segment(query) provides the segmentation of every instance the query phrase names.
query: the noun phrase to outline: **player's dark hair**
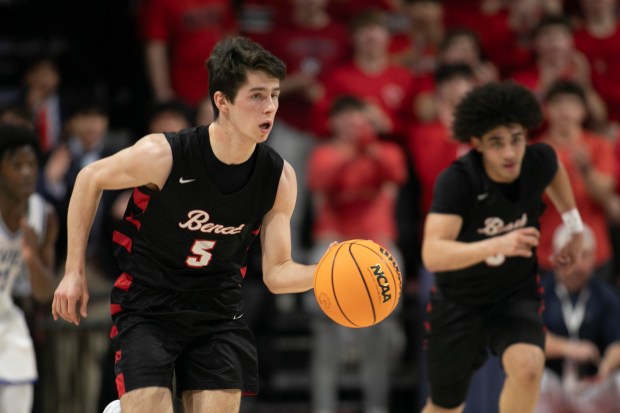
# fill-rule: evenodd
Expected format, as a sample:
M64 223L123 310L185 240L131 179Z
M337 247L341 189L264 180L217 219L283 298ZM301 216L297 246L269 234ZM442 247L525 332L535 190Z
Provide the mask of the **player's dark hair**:
M334 99L329 109L329 117L335 116L341 113L353 110L358 111L362 111L365 107L365 103L359 98L355 96L349 95L341 95Z
M526 88L510 81L500 83L494 82L476 87L466 94L456 108L453 125L453 134L458 141L469 142L472 137L480 138L488 132L500 126L507 126L513 124L519 124L528 130L533 130L541 124L543 119L542 111L536 97Z
M227 38L217 43L206 62L209 82L209 92L214 112L214 118L219 117L219 110L214 100L214 94L218 91L224 94L229 101L233 103L239 89L247 80L247 74L251 71L261 71L270 76L282 80L286 75L286 66L284 62L255 42L243 36L236 36Z
M587 100L585 92L582 86L576 82L568 79L562 79L564 80L559 80L553 83L545 93L543 100L546 103L550 101L559 95L563 95L567 94L575 96L579 98L583 105L587 107Z
M474 80L474 73L472 68L468 64L462 63L455 63L451 64L441 64L435 69L434 74L434 80L436 85L439 85L448 81L459 78L463 78L467 79Z
M29 146L34 150L38 158L40 157L40 149L38 137L34 132L25 126L21 126L5 124L0 124L0 160L6 156L12 154L16 149Z

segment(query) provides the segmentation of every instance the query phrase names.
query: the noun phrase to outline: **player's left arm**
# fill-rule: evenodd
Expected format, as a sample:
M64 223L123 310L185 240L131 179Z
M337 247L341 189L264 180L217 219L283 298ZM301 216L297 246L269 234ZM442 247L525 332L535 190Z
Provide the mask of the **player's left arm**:
M285 162L273 207L264 217L261 234L263 281L270 291L277 294L303 292L313 288L315 265L303 265L293 261L291 255L291 234L290 223L296 200L297 186L295 172L289 163Z
M571 266L576 260L577 255L581 252L583 229L583 224L579 212L576 207L576 203L568 175L563 165L559 161L557 171L551 182L545 190L558 212L561 216L564 223L572 234L570 241L556 254L555 258L557 265L564 266Z
M51 205L46 205L46 213L47 217L46 221L45 238L40 242L33 228L28 225L25 219L22 225L24 236L22 243L22 255L29 271L33 299L40 302L46 302L51 298L55 285L53 272L55 260L55 245L58 233L59 226L57 216Z

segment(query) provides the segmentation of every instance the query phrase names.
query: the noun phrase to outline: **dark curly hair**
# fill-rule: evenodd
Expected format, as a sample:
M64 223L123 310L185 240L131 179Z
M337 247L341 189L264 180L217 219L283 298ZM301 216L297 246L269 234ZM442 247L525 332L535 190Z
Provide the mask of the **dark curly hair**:
M480 138L486 133L500 126L506 126L512 124L519 124L529 130L533 130L543 122L543 115L539 103L534 95L526 88L511 81L501 82L493 82L475 88L466 94L456 108L452 127L454 136L458 141L469 142L472 137Z

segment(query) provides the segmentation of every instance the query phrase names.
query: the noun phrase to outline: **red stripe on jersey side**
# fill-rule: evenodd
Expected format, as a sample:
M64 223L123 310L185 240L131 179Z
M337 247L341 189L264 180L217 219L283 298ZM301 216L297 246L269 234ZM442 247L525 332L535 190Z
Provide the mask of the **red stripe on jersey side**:
M132 248L132 239L116 230L113 233L113 242L120 245L125 248L128 252L131 252Z
M250 232L254 235L258 235L261 229L261 226L260 226L255 230Z
M110 312L112 316L122 311L121 305L119 304L110 304Z
M117 279L114 284L114 287L118 288L124 291L128 291L133 281L133 280L132 276L124 272Z
M118 361L121 359L121 350L119 350L115 352L115 361L114 359L115 364L119 362Z
M134 188L133 196L132 194L134 204L143 212L145 212L148 206L148 204L150 200L150 195L146 194L142 192L137 188Z
M119 400L125 393L125 388L124 377L123 373L121 373L116 376L116 383Z
M247 266L245 266L240 268L240 272L242 276L242 278L245 278L247 270Z
M139 231L142 223L137 219L130 215L130 216L125 217L125 220L133 224Z
M109 337L112 338L116 337L118 334L118 330L116 326L117 325L113 325L111 329Z

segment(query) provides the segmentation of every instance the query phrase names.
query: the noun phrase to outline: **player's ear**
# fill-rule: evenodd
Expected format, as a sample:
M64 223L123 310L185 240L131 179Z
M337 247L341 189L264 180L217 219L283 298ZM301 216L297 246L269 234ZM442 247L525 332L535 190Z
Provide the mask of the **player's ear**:
M229 102L226 96L220 91L216 91L214 94L214 101L216 105L220 112L227 113L228 107Z
M479 138L471 136L473 137L470 138L470 142L472 146L476 151L481 152L482 150L482 142Z

